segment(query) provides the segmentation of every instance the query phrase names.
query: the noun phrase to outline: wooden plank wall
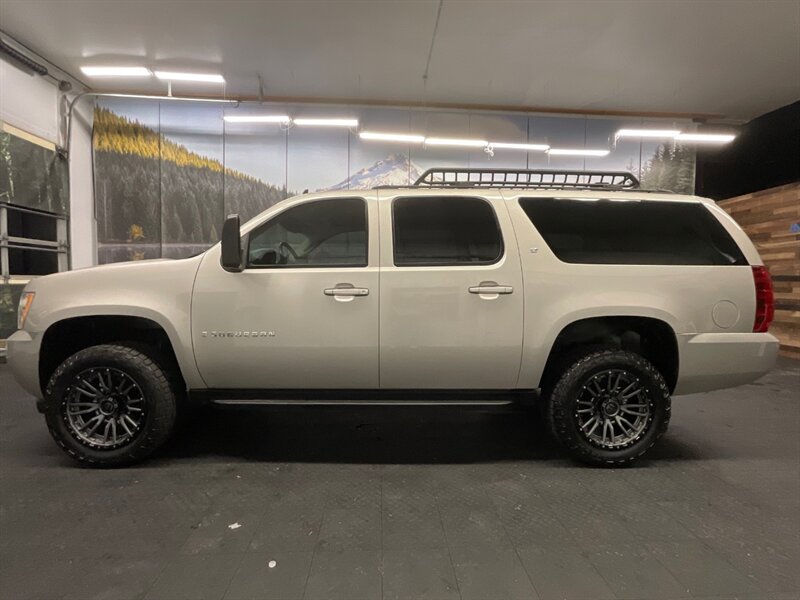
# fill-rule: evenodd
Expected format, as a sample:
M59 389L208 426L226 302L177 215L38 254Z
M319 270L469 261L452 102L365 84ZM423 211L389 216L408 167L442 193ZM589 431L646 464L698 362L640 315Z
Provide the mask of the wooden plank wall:
M718 205L725 210L742 226L756 246L773 279L776 304L775 319L769 330L781 340L781 354L800 359L800 182L799 182L720 201Z

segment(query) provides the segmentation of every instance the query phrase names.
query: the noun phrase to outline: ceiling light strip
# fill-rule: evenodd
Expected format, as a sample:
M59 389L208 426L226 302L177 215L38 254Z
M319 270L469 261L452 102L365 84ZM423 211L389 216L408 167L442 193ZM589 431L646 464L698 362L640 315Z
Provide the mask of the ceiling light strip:
M625 137L648 138L674 138L681 134L681 130L667 129L621 129L616 132L615 138Z
M286 115L224 115L223 119L227 122L236 123L287 123L291 122L291 118Z
M611 151L607 149L575 149L551 148L546 152L550 155L567 156L589 156L600 157L607 156Z
M85 76L92 77L148 77L152 75L151 71L145 67L139 66L126 67L124 66L85 66L80 69Z
M664 138L673 139L679 142L721 144L728 143L734 139L737 135L729 133L711 133L683 132L679 130L665 129L619 129L615 135L615 139L627 137L634 138Z
M405 142L406 143L423 143L425 139L424 135L392 133L388 133L363 131L358 134L361 139L375 141Z
M675 137L676 141L680 142L701 143L714 143L721 144L728 143L734 140L736 136L735 134L715 134L693 133L682 133Z
M439 146L477 147L486 147L489 142L485 140L454 138L425 138L424 145Z
M359 123L358 119L346 118L293 118L293 123L297 125L303 126L307 125L312 126L352 127L358 127Z
M532 151L546 151L551 147L546 144L511 143L501 142L489 142L488 146L493 149L508 149Z
M164 71L154 71L155 76L159 79L170 81L185 81L207 83L225 83L225 79L221 74L203 73L178 72Z

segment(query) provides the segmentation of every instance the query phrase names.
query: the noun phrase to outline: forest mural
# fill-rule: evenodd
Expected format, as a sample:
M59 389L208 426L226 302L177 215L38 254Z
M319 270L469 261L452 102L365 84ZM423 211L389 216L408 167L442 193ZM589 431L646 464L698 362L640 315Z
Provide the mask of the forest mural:
M640 176L640 182L643 188L671 191L683 194L693 194L695 185L695 152L694 147L670 144L662 144L657 147L655 153L642 168Z
M223 166L220 161L196 153L136 121L117 114L106 108L99 107L95 110L93 139L95 170L95 193L98 217L98 237L101 243L100 262L192 255L217 242L221 225L227 213L238 213L246 220L287 196L286 190L263 182L256 178Z
M179 258L199 253L217 241L225 215L238 212L244 222L284 198L304 191L366 189L380 185L405 185L413 182L425 169L437 166L575 169L586 170L628 170L639 176L645 187L688 193L693 192L695 161L692 148L626 139L612 140L616 129L631 125L631 120L395 109L251 105L228 107L224 105L105 98L96 105L93 138L99 263L152 258ZM475 137L521 143L544 142L563 147L612 147L608 157L550 157L544 153L498 150L491 156L481 149L430 147L361 140L354 130L326 128L287 128L278 124L226 123L222 117L230 111L287 114L356 116L365 129L396 132L419 131L443 137Z

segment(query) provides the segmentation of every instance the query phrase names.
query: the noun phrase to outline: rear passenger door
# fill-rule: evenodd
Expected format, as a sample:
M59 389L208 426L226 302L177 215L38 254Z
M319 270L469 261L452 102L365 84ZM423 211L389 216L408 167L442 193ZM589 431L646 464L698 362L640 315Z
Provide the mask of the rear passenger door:
M400 190L381 190L379 204L381 231L380 307L380 386L385 389L512 389L516 387L520 365L522 342L523 290L519 256L508 212L501 196L474 197L455 190L439 191L428 196L406 195Z

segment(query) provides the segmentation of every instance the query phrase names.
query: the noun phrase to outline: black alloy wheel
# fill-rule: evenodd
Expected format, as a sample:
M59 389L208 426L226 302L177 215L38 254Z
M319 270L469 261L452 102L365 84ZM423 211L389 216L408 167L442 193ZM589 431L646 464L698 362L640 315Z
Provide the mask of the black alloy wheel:
M62 416L70 432L76 440L92 448L112 449L121 447L132 442L141 431L146 417L146 404L144 395L138 383L128 374L116 368L108 367L99 367L85 370L75 375L72 382L67 388L62 406Z
M546 391L547 417L552 434L577 460L593 465L610 467L628 465L647 452L666 431L670 417L671 401L669 389L662 375L647 359L633 352L613 349L591 352L568 365L551 389Z
M176 422L176 379L164 365L168 364L155 349L141 344L120 342L93 346L80 350L65 360L50 377L45 394L45 415L50 433L65 453L85 466L116 467L129 465L148 457L167 440Z

